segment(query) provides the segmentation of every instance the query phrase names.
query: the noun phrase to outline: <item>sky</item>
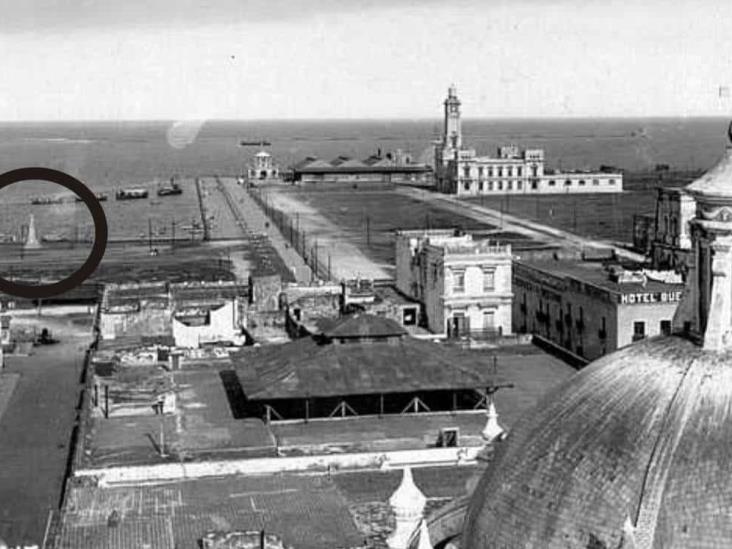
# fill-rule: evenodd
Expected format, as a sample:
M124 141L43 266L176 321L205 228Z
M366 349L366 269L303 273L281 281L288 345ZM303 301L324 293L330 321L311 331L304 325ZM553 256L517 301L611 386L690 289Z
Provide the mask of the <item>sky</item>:
M522 117L725 116L732 112L732 100L726 90L732 89L732 3L727 0L557 0L550 2L542 0L146 0L0 0L0 121L160 119L171 120L329 118L438 118L448 85L456 84L466 117Z

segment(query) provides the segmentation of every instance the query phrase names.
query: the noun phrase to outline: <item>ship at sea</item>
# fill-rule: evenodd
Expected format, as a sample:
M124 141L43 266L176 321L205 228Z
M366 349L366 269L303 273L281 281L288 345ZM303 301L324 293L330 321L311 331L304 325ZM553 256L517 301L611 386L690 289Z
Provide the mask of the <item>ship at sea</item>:
M39 196L37 197L32 197L30 200L31 205L43 205L60 204L64 203L64 197Z
M129 188L117 190L115 195L117 200L147 199L148 195L148 191L143 188Z
M174 181L174 178L171 178L170 183L162 186L158 189L157 194L158 196L162 196L179 195L183 193L183 191L179 184Z
M107 201L108 199L108 195L104 193L95 193L95 196L97 200L101 202L103 201ZM80 197L76 196L75 199L76 202L81 202L83 201Z
M67 237L60 233L50 233L42 236L42 241L48 243L53 243L68 242L69 240Z

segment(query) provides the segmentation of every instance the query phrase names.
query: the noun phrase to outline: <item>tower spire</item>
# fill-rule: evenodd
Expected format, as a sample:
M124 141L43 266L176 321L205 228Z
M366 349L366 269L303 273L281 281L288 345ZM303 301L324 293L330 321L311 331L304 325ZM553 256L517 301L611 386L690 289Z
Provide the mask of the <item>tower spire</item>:
M688 273L686 290L674 318L674 328L697 337L703 348L716 351L732 349L732 123L727 133L730 140L720 163L685 188L695 198L697 206L696 217L691 222L691 234L694 259Z

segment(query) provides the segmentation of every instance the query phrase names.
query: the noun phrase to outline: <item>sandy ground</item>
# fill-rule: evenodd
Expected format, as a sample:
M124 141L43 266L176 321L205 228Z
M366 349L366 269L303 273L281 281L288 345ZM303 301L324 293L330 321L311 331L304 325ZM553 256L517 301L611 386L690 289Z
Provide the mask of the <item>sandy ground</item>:
M332 279L354 279L358 277L374 279L381 279L392 278L392 274L383 267L369 258L354 245L342 239L343 229L327 220L318 210L303 203L290 194L284 193L279 193L275 190L268 193L275 207L282 211L292 219L298 217L300 228L318 242L318 263L327 265L330 257Z
M18 375L17 386L0 421L0 525L0 535L8 544L41 544L49 511L58 507L65 473L71 435L81 388L80 377L85 349L91 341L91 323L83 323L80 315L27 316L14 315L12 325L47 327L61 340L60 344L34 348L34 353L28 357L7 356L5 372Z

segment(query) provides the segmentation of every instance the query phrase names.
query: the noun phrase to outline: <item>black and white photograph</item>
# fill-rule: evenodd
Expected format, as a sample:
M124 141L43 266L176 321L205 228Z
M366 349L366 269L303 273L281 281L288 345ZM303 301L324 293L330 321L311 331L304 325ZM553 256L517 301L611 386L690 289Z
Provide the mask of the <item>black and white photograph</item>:
M709 0L0 0L0 549L732 549L732 1Z

